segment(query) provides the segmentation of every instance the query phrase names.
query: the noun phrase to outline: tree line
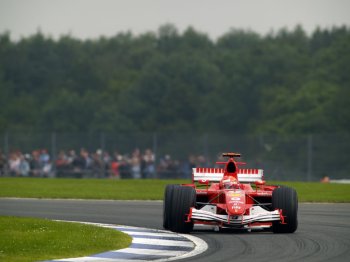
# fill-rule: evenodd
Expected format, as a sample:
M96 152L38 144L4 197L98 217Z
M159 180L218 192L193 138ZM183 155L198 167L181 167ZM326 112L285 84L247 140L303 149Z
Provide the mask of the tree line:
M346 26L329 29L316 28L311 34L306 34L300 25L291 30L284 29L263 36L252 31L232 29L214 41L207 36L191 27L180 33L173 24L162 25L156 32L149 32L136 36L131 33L121 33L109 38L103 37L92 40L79 40L67 34L56 40L39 32L14 42L8 32L0 34L0 132L111 132L195 132L267 134L350 133L350 30Z

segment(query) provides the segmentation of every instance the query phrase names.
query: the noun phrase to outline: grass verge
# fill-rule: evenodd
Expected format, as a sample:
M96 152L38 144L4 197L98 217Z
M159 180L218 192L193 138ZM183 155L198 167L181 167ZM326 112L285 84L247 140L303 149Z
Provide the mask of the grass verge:
M164 189L167 184L174 184L189 183L189 180L153 180L149 179L143 180L120 180L98 179L53 179L31 178L0 178L0 197L38 198L53 198L92 199L136 200L162 200ZM350 184L324 184L313 182L283 182L273 181L268 184L288 185L296 189L300 202L350 202Z
M130 245L131 241L131 237L121 232L115 230L95 226L76 223L59 222L43 219L8 217L0 217L0 230L1 234L0 241L0 261L10 261L14 262L27 261L39 261L51 259L85 256L98 253L109 250L114 250L124 248Z
M0 197L40 198L55 198L90 199L104 199L127 200L159 200L163 198L163 191L167 183L189 183L189 180L153 180L149 179L145 180L136 180L128 179L122 180L100 179L55 179L33 178L0 178Z
M298 194L298 198L299 202L318 202L341 203L350 203L350 184L336 184L328 183L306 182L271 182L271 184L285 185L291 187L292 187L296 190Z

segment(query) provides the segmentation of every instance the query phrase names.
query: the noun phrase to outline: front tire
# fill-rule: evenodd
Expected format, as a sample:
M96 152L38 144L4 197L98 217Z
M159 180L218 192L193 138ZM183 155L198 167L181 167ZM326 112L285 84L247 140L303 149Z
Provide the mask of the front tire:
M165 189L164 195L163 206L163 228L165 229L169 229L169 224L171 224L170 219L171 221L171 209L173 198L173 194L174 190L180 186L178 185L167 185Z
M171 218L169 221L169 229L175 232L182 233L190 233L193 229L193 221L187 222L186 223L187 217L190 211L190 208L195 206L196 198L196 192L194 188L186 186L179 186L178 188L174 189L172 198L173 198L171 210Z
M282 209L282 214L285 218L284 219L285 224L281 224L281 221L277 221L273 222L272 229L274 233L291 233L295 232L298 226L297 212L298 210L298 200L296 191L292 188L286 187L279 187L274 190L272 196L272 206L273 210L278 209Z

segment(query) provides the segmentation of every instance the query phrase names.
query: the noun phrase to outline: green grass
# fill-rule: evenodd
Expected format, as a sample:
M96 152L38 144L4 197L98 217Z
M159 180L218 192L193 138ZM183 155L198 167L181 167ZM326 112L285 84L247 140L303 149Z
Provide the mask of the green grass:
M166 184L171 183L184 183L190 181L182 180L173 180L121 180L99 179L53 179L31 178L0 178L0 197L12 197L45 198L60 198L89 199L108 199L131 200L158 200L163 198L163 190Z
M27 261L39 261L51 259L86 256L110 250L114 250L124 248L130 245L131 241L131 237L121 232L115 230L89 225L74 223L52 221L43 219L8 217L0 217L0 261L10 261L14 262Z
M189 183L189 180L121 180L99 179L53 179L31 178L0 178L0 197L41 198L53 198L92 199L104 199L127 200L162 200L164 189L166 184L174 184ZM291 186L297 190L300 202L350 202L350 184L325 184L314 182L282 182L274 181L269 184L281 184Z
M309 182L271 182L271 184L286 185L295 188L298 194L298 198L299 202L328 202L337 203L335 202L344 203L350 203L350 184L340 184Z

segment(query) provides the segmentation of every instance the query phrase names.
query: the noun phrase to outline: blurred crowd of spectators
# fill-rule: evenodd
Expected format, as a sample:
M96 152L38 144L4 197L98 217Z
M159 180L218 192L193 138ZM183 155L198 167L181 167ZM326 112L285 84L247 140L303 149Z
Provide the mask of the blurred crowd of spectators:
M193 167L202 167L206 166L206 157L191 155L186 160L180 161L172 158L170 155L166 154L157 160L151 149L147 149L142 152L137 148L130 154L122 154L116 151L111 154L107 151L99 149L93 152L89 152L86 148L81 148L79 152L72 150L67 151L61 150L53 160L46 149L33 150L30 154L25 154L18 150L12 151L6 156L0 149L0 176L9 175L7 176L40 177L71 177L80 178L84 177L103 178L132 178L136 179L143 178L189 178Z

